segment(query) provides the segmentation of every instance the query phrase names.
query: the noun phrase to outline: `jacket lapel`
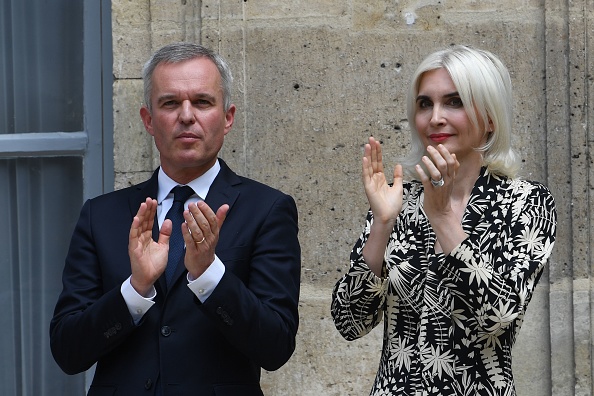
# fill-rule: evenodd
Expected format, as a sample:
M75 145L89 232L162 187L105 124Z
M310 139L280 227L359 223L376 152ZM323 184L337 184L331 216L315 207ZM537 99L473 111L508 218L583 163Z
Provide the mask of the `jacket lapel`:
M135 188L130 196L129 201L129 205L132 216L135 216L138 211L140 204L145 201L147 197L152 197L150 198L156 199L158 190L158 168L154 172L150 179L143 183L138 184ZM158 233L158 226L157 231Z
M219 173L213 182L205 199L205 201L216 214L217 209L224 204L228 204L230 206L229 211L230 212L235 202L239 195L239 191L234 187L241 184L241 179L227 166L225 162L220 159L219 160L221 168Z
M507 210L506 198L510 194L504 187L505 181L497 176L490 173L484 166L481 170L481 174L474 185L471 197L466 207L462 223L464 230L470 235L476 227L479 221L486 216L496 214L497 218L502 218L502 215L496 213Z

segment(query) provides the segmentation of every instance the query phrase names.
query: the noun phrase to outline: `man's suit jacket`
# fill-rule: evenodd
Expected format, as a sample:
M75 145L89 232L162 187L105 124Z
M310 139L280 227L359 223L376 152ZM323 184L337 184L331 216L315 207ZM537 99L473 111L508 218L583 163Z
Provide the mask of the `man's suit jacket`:
M293 354L298 323L298 307L300 272L300 254L296 205L291 197L255 181L238 176L220 159L221 168L205 200L214 211L226 203L231 207L221 230L216 252L226 268L223 278L205 303L201 303L187 286L185 265L180 264L168 292L164 288L164 275L156 285L155 304L144 316L138 325L134 324L119 288L131 273L127 246L130 226L140 204L148 197L157 198L157 171L147 182L89 200L84 205L73 235L63 274L63 286L50 327L51 349L56 361L65 372L71 374L82 372L98 362L89 395L153 395L158 379L165 395L262 395L259 384L260 369L275 370L282 366Z

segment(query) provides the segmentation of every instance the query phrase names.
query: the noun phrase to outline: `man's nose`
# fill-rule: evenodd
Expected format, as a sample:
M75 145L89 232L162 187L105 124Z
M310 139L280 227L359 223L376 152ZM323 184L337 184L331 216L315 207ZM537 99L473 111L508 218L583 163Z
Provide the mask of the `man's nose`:
M184 100L181 105L180 110L179 118L181 123L193 123L196 121L195 118L194 109L191 102L188 100Z

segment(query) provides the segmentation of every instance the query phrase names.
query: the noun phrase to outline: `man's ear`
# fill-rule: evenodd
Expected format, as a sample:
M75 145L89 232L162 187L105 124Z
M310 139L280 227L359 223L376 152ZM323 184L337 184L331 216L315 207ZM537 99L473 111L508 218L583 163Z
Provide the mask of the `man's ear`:
M234 121L234 117L236 109L235 105L231 104L229 108L225 114L226 123L225 124L225 129L224 131L225 135L230 131L232 126L233 126Z
M152 136L154 136L152 125L152 117L151 112L148 108L147 106L142 106L140 109L140 116L147 132Z

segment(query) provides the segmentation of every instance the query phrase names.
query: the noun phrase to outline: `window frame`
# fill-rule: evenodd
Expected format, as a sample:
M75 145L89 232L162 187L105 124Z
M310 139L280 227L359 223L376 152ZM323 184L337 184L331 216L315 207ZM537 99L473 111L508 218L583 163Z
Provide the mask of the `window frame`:
M113 190L114 181L113 134L113 96L111 0L83 0L83 29L84 35L83 52L83 93L84 109L83 120L84 130L73 132L46 132L42 131L30 133L0 134L0 158L64 156L83 156L83 199L87 199Z
M10 133L0 134L0 159L63 157L77 157L82 159L82 203L88 199L112 191L114 187L113 90L113 71L111 5L111 0L76 0L83 3L82 17L83 21L83 41L82 88L83 112L82 131L67 132L63 131L39 131L23 133ZM85 388L79 390L81 395L86 394L91 383L95 366L80 375ZM69 239L70 235L66 233L62 237ZM25 389L23 394L29 394L29 390Z

